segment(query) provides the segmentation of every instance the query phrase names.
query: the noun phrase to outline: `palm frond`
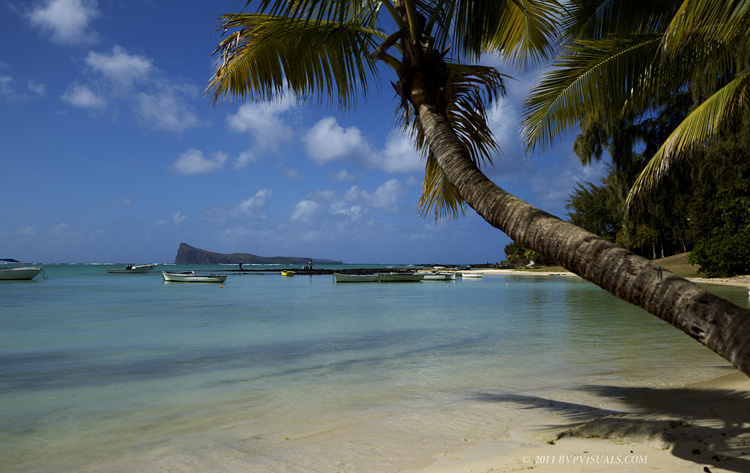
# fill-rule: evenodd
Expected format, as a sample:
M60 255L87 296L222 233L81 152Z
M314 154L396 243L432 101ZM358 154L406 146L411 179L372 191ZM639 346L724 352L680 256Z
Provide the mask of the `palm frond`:
M459 138L469 153L471 159L478 166L492 163L492 158L498 151L497 144L487 122L487 113L498 99L505 94L504 79L508 77L498 72L495 68L485 66L448 63L449 76L446 89L446 114ZM409 129L418 151L425 147L425 138L416 115L410 105L406 103L406 107L396 120L404 129Z
M427 158L425 167L425 171L419 203L419 209L420 215L425 218L432 213L436 222L442 220L450 218L457 219L466 213L467 205L444 175L442 170L438 164L436 159L430 154Z
M474 163L479 167L492 164L492 158L500 151L487 121L487 112L498 99L505 94L504 79L507 77L492 67L447 63L450 74L446 90L447 102L446 113L458 137ZM426 167L419 207L422 216L433 213L436 220L451 217L456 218L465 212L465 205L463 201L443 175L427 146L421 124L408 102L406 108L397 118L397 122L408 132L417 149L426 161Z
M374 76L375 64L370 55L379 32L365 28L360 23L318 22L261 14L242 14L224 14L222 26L225 30L237 30L220 42L215 54L220 54L215 73L208 84L207 91L213 91L213 103L228 95L233 99L268 100L288 88L300 99L308 99L317 95L319 100L336 98L342 108L354 106L358 93L366 99L368 78Z
M342 23L350 21L354 18L359 18L362 24L373 25L383 1L375 0L261 0L257 2L256 12L268 14L274 16L304 20L312 22L333 22ZM245 8L249 7L253 0L247 0Z
M433 33L439 46L450 46L469 61L476 60L487 52L499 53L506 59L523 66L549 58L553 52L555 30L559 4L554 0L436 0L429 6L430 22L436 25Z
M684 0L674 16L664 37L663 48L665 54L673 56L677 55L687 47L697 41L702 42L710 41L729 42L739 37L746 40L748 36L750 1L746 0Z
M552 70L542 75L541 83L533 88L525 103L525 117L522 124L524 139L528 150L533 151L538 145L542 148L563 135L585 118L597 120L601 117L618 115L634 98L644 83L644 75L653 74L652 68L661 38L657 33L613 40L580 40L566 49L559 57Z
M568 45L576 39L612 39L619 36L626 35L659 33L664 31L682 0L577 0L565 5L565 12L561 24L560 41L562 45Z
M661 146L638 177L629 194L625 206L629 207L643 194L653 188L656 184L678 160L685 157L688 152L698 146L702 145L716 134L719 128L735 121L750 105L750 71L741 74L702 103L680 123Z

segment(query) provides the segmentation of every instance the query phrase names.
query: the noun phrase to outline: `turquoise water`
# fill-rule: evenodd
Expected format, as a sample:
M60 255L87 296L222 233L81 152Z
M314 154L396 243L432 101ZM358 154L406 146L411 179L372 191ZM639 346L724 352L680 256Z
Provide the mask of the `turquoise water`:
M594 406L603 401L580 386L660 386L692 382L730 369L727 363L676 329L576 278L492 275L480 280L402 284L333 284L331 276L230 275L224 284L164 284L158 271L144 275L107 275L106 266L84 265L47 265L48 280L0 283L0 472L393 472L426 465L434 453L458 449L470 442L501 437L529 413L525 406L487 400L518 394ZM749 306L744 288L711 287L740 306Z

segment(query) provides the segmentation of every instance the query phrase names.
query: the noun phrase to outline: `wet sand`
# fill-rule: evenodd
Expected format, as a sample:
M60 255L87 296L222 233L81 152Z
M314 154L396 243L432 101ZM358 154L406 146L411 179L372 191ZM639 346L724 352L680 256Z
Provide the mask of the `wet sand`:
M632 396L621 397L623 390L618 387L618 398L600 406L571 405L551 399L527 399L530 415L524 424L511 429L508 438L481 442L462 451L438 456L432 467L416 470L412 473L504 473L524 471L539 473L647 472L654 471L694 473L750 472L750 378L733 368L717 368L716 378L681 387L665 388L632 388ZM750 275L728 278L689 278L696 283L750 287ZM486 274L505 274L539 276L578 276L568 272L537 272L510 270L476 270Z
M650 388L645 389L633 388L634 396L616 400L601 407L570 405L553 400L529 399L528 404L544 413L511 430L509 438L483 442L461 451L438 457L433 465L413 473L490 473L532 471L536 473L637 472L658 471L683 473L702 472L750 472L750 379L740 372L734 371L718 378L682 387L660 389Z

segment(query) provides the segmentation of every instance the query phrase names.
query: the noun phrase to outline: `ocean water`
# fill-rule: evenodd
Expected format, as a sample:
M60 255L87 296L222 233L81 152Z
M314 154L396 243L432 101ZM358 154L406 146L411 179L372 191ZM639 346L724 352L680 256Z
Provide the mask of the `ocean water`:
M330 275L284 278L277 274L231 274L224 284L163 284L158 270L146 275L109 275L103 265L48 265L48 280L0 283L0 472L226 472L387 473L425 466L437 452L455 451L474 441L503 438L529 414L529 405L517 399L563 402L596 408L606 401L590 386L605 386L616 396L617 388L667 386L700 380L732 370L729 364L676 329L575 277L492 275L479 280L401 284L334 284ZM747 308L746 289L714 286L710 289Z

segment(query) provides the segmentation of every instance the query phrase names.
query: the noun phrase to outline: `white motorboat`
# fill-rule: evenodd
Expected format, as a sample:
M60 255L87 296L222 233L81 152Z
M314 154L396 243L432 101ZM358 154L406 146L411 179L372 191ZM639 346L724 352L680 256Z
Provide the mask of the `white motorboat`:
M467 279L479 279L483 278L484 274L483 273L470 271L471 272L463 272L462 274L462 278Z
M38 274L43 272L43 267L27 266L18 260L12 259L0 259L0 280L30 280L37 276Z
M140 265L132 265L132 268L135 269L146 269L150 271L156 267L156 264L144 264Z
M126 268L122 269L123 268L115 269L107 269L107 272L111 274L146 274L150 272L150 268L144 267L136 267L129 264Z
M423 280L423 274L410 272L392 272L388 273L378 273L379 282L419 282Z
M456 279L456 274L447 272L439 272L435 273L424 273L422 278L426 281L448 281Z
M205 275L197 274L193 271L188 271L172 272L162 271L162 276L165 282L190 282L213 283L220 283L226 280L227 276L223 275L209 274Z
M349 283L372 282L378 282L379 278L377 274L364 275L350 274L334 273L334 278L335 282L340 283Z

